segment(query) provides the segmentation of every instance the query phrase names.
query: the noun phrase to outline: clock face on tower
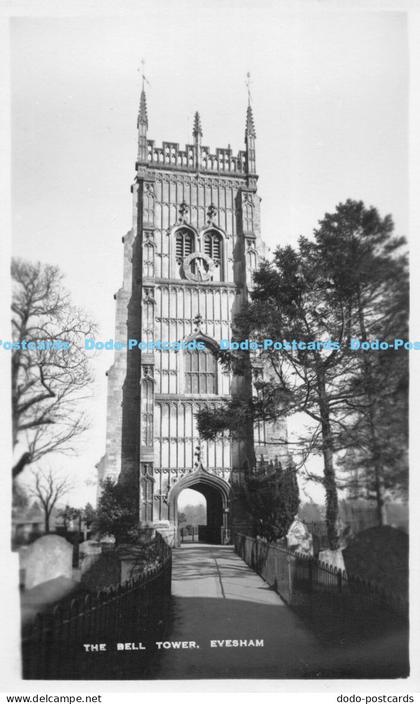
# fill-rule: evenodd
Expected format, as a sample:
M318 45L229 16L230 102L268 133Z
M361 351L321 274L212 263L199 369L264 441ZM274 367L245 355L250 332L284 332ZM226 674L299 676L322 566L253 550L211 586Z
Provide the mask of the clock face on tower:
M204 253L194 252L185 258L183 265L184 272L187 279L194 281L208 281L212 280L214 268L214 264L211 258Z

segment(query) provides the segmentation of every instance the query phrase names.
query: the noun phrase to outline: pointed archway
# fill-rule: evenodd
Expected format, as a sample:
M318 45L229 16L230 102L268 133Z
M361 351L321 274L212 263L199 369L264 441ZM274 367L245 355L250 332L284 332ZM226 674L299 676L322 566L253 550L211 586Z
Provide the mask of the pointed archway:
M199 492L205 497L207 505L207 525L201 530L201 539L206 542L214 544L223 544L229 541L229 506L230 486L226 481L208 472L202 467L179 480L171 489L168 496L169 514L169 519L174 522L178 534L178 498L183 489L190 488Z

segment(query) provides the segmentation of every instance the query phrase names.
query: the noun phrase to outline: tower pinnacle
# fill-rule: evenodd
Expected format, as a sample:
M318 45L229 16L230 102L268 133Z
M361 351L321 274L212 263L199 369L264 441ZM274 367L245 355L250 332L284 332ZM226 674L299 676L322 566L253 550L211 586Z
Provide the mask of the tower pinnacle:
M250 72L247 72L247 78L246 83L248 95L248 106L250 106L251 102L251 76Z
M247 79L246 83L248 95L248 102L246 116L245 141L246 149L246 167L248 176L256 174L255 145L255 141L256 135L253 114L251 103L251 94L250 87L251 81L250 74L248 71L247 75Z
M145 129L146 132L148 127L147 103L146 101L145 86L146 82L149 86L150 85L145 75L145 61L143 57L141 60L141 69L139 68L137 69L141 76L142 81L140 101L137 125L138 129L142 125Z
M254 121L253 115L252 108L250 104L248 104L246 118L246 120L245 141L246 141L248 136L249 137L255 138L256 136Z
M198 111L196 111L194 117L193 131L194 145L194 158L195 166L198 172L200 168L201 158L201 141L203 133L201 123L200 116Z
M143 85L140 98L140 103L139 107L138 120L137 126L140 127L140 125L144 126L147 130L148 126L147 106L145 90Z
M138 157L137 161L140 163L147 163L148 157L148 148L147 139L148 121L146 96L143 84L141 92L139 110L137 122L138 134Z
M194 116L193 135L193 136L196 140L199 136L202 137L203 135L200 116L198 111L196 111Z

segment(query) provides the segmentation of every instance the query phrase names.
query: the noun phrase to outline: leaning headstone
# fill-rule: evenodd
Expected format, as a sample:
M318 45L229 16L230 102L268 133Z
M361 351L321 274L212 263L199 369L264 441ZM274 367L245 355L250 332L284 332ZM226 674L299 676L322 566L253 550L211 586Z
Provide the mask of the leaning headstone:
M31 589L37 585L59 577L65 577L71 580L72 574L72 560L73 546L65 539L55 535L44 535L31 544L20 549L19 554L22 583L25 589Z
M154 524L155 531L160 534L167 544L171 547L177 547L177 538L175 526L171 522L166 520L162 520Z
M287 539L287 548L292 551L305 555L313 556L313 546L312 535L305 524L296 516L290 527L286 537Z
M338 548L341 550L345 549L353 537L353 531L351 525L347 523L339 516L336 523L336 529L338 537Z
M329 566L343 571L345 567L342 551L346 546L352 531L339 516L336 522L336 531L338 539L337 542L337 549L332 549L325 547L319 551L318 556L319 561Z

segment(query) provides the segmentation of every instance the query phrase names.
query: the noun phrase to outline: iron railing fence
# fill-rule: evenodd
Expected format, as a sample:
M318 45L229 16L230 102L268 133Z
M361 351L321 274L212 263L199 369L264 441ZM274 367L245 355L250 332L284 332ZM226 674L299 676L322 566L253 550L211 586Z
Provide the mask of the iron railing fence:
M171 590L171 551L168 546L165 556L157 566L148 569L138 578L117 586L105 589L95 594L89 594L59 605L50 613L38 614L34 623L22 632L22 666L24 679L94 679L125 678L127 667L134 668L137 680L147 676L147 669L152 651L151 644L160 637L164 630ZM134 652L118 652L118 643L141 644L147 649ZM105 650L100 649L99 644L105 644ZM85 645L95 646L86 650ZM133 655L137 656L134 664Z
M270 544L263 540L238 533L234 536L234 544L236 553L270 585L289 605L297 605L308 599L308 594L315 592L321 593L337 605L350 609L358 610L363 606L376 606L391 611L406 619L408 615L408 598L402 595L383 588L374 582L368 581L308 556L291 552L279 546Z

